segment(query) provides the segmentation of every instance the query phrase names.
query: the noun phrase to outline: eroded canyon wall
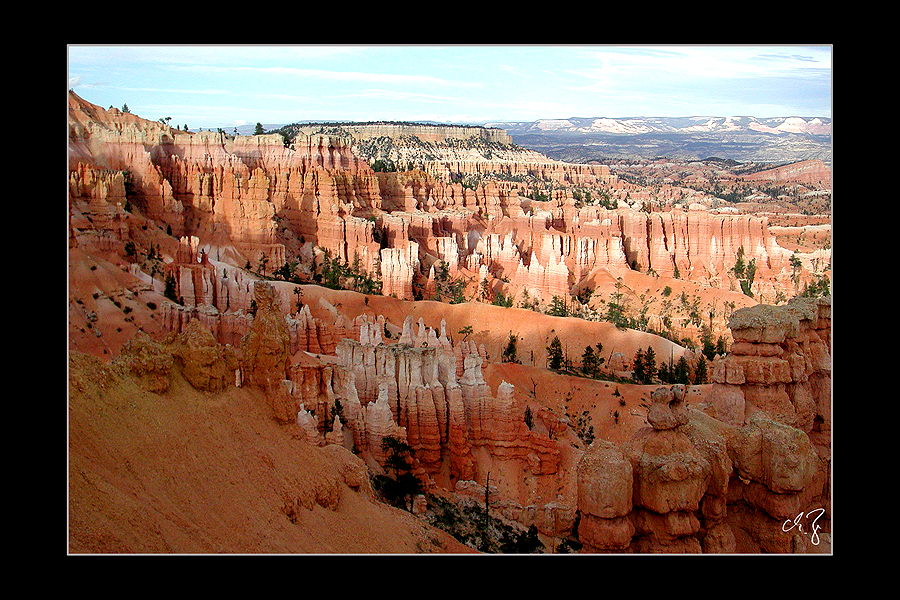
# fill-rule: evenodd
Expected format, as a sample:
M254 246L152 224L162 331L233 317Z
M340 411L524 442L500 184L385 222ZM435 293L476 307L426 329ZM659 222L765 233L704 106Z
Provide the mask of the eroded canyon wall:
M269 274L290 261L298 261L300 273L309 278L321 264L321 250L381 281L386 294L408 299L428 285L432 266L446 264L454 274L463 268L468 278L489 278L510 296L526 291L548 303L554 295L565 298L586 274L598 266L615 271L634 269L728 289L741 289L732 271L740 251L756 268L753 290L760 300L773 301L778 294L791 298L812 275L791 263L791 253L777 245L764 217L712 213L704 209L649 212L624 205L612 210L577 203L568 189L559 186L546 202L528 200L528 186L487 180L474 188L453 180L462 172L497 173L615 190L623 186L606 167L536 160L531 151L509 154L502 160L433 161L428 171L376 173L354 151L351 139L317 134L296 137L288 148L279 134L233 137L213 132L185 133L111 109L103 110L70 93L70 186L73 240L109 246L122 237L115 211L130 204L175 237L195 237L209 258ZM90 241L78 219L94 217Z
M756 306L738 312L733 320L740 347L718 361L717 379L729 379L743 402L738 412L709 389L689 405L686 385L662 386L652 389L645 424L620 443L600 438L585 448L573 443L565 424L554 435L529 428L512 386L502 381L494 391L484 380L484 350L470 341L451 342L442 325L437 331L407 317L398 340L387 341L384 316L357 318L355 338L345 334L330 357L303 352L291 355L288 322L273 286L262 282L253 288L257 310L239 346L219 345L198 318L162 344L140 335L126 346L118 360L150 390L165 392L175 363L194 388L213 391L236 385L263 388L275 419L298 426L310 444L348 447L373 469L386 469L388 457L380 442L390 435L409 444L415 458L412 470L430 490L440 482L465 497L489 482L490 473L511 469L519 478L548 480L548 489L570 490L524 506L515 497L494 491L505 515L514 515L550 538L578 540L582 552L673 553L828 553L831 541L830 362L830 306L826 298L787 308ZM765 400L782 396L794 409ZM803 532L790 525L800 517L807 523Z

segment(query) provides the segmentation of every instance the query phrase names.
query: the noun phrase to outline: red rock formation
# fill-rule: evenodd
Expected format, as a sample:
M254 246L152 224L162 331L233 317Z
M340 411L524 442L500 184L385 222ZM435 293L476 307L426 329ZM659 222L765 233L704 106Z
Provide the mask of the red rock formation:
M831 320L830 299L816 299L797 297L785 306L758 305L735 311L729 322L734 340L730 354L713 362L712 372L713 390L711 398L721 420L742 426L756 411L764 411L772 418L808 433L815 432L830 433L831 359L830 341Z
M140 337L123 351L123 363L149 389L164 391L176 356L189 382L209 391L230 385L232 363L223 345L240 348L238 383L264 389L275 419L298 426L312 443L356 449L376 470L385 461L380 440L395 435L413 446L422 477L457 480L460 488L485 484L490 468L561 491L558 498L532 507L505 505L555 536L574 523L575 508L582 514L578 532L586 551L673 552L796 552L812 550L809 539L782 531L783 520L822 506L830 519L828 476L830 456L830 304L800 300L785 307L755 307L733 314L733 353L714 363L711 391L705 405L687 408L681 388L664 388L653 395L647 423L626 445L598 442L580 458L560 440L569 428L546 407L537 415L554 437L528 429L516 390L503 380L494 392L484 379L486 351L471 341L452 345L446 333L406 320L398 343L384 343L385 318L344 321L326 301L294 310L296 284L258 281L250 272L267 260L266 273L299 256L308 277L323 252L381 278L383 294L410 300L444 263L450 276L487 280L493 291L526 289L537 298L567 297L572 287L601 268L613 275L634 268L714 286L736 287L731 269L739 249L758 266L754 287L757 297L792 292L790 256L776 244L764 218L696 210L659 212L577 206L568 192L559 188L547 202L528 201L511 182L491 182L471 188L450 178L490 170L609 187L613 196L640 198L636 186L615 180L604 167L506 160L448 160L411 172L375 173L354 155L350 139L320 135L299 136L288 149L279 136L230 137L214 133L187 134L113 110L104 111L70 94L70 245L123 258L127 240L154 247L164 240L158 271L133 262L128 268L133 276L161 294L166 273L174 276L179 303L165 302L158 312L167 329L180 336L170 349ZM569 505L572 478L577 478L577 507ZM321 320L322 308L335 316Z
M658 388L652 395L648 421L651 427L640 430L628 445L627 451L634 473L634 508L631 517L637 531L631 546L641 553L701 553L701 545L697 535L700 529L700 521L696 514L710 482L711 466L709 462L680 428L690 421L684 405L684 388L679 385L671 388Z
M741 289L732 272L740 247L757 268L752 292L762 301L774 301L778 293L791 298L809 276L793 272L791 253L777 245L764 218L741 215L717 215L699 210L648 213L624 207L613 211L590 206L578 208L568 189L557 187L550 202L533 202L519 195L522 190L509 182L486 179L473 188L450 181L459 175L497 173L551 180L560 185L575 185L626 191L634 202L641 189L617 180L605 166L560 164L519 149L489 159L474 157L455 162L436 157L425 171L375 173L354 154L353 139L319 134L299 135L287 149L280 135L232 137L206 132L188 134L114 110L106 111L70 94L70 159L73 196L104 210L109 225L96 244L124 238L121 224L116 224L115 208L125 196L125 173L136 205L148 217L177 236L196 237L210 257L240 267L266 264L268 274L298 256L306 273L313 267L310 245L330 251L331 256L382 279L384 294L412 299L415 285L423 284L435 259L449 264L454 277L462 265L468 274L508 280L514 293L524 289L547 304L553 296L567 297L572 286L597 267L619 270L634 268L717 287ZM73 213L73 237L86 236L78 214ZM99 172L122 180L101 183Z
M441 468L441 450L446 444L451 450L451 469L458 477L471 477L467 435L459 390L455 375L455 359L447 339L439 340L434 332L426 333L424 326L420 326L421 333L420 344L413 344L411 319L404 326L404 335L398 344L383 344L381 336L383 322L374 324L364 323L360 329L360 341L344 338L336 348L340 364L353 373L359 398L364 407L377 401L388 407L394 424L405 431L404 438L415 451L417 459L427 471L434 473ZM379 450L373 448L370 438L369 449L377 454ZM383 414L383 408L377 408L378 414Z
M768 232L766 218L747 215L720 215L697 209L685 211L677 210L647 213L630 210L605 211L601 210L597 216L600 220L609 219L614 227L612 234L620 236L626 263L595 263L594 266L621 267L631 265L644 272L651 270L662 276L674 276L677 271L680 278L715 287L741 290L732 271L742 247L745 262L754 261L757 269L753 290L757 295L774 300L776 292L781 292L790 298L797 291L791 280L790 252L778 246L773 235ZM619 262L622 257L617 252L612 257Z
M766 552L792 553L812 551L827 536L805 537L801 532L785 529L784 525L807 513L816 520L818 527L827 526L830 519L830 502L825 493L827 484L826 465L804 432L771 419L764 413L756 413L737 432L734 447L734 466L737 477L732 480L729 490L729 501L734 510L729 511L728 521L739 540L742 550L759 548ZM809 521L805 529L807 536L815 531Z
M417 460L427 472L434 474L442 469L443 449L449 453L449 468L453 480L468 480L477 477L472 449L484 447L494 460L521 461L525 469L537 475L557 473L559 452L552 440L529 430L523 421L524 407L517 406L510 384L501 384L495 396L483 377L483 357L464 344L454 348L443 331L439 333L419 323L417 331L409 317L404 324L403 333L397 345L382 343L379 327L361 326L360 342L344 338L337 346L338 361L349 371L353 372L359 397L365 408L376 400L386 404L397 427L405 431L405 439L414 450ZM375 452L370 436L369 450Z
M335 363L304 357L302 352L299 360L292 362L289 373L290 384L287 389L296 402L296 422L307 430L307 438L321 445L335 444L357 452L366 450L368 443L365 412L358 398L352 372Z
M88 252L100 252L113 251L119 254L124 254L125 243L129 238L124 208L127 203L125 191L125 176L123 172L102 170L85 163L77 163L70 173L69 190L70 199L69 212L70 245L77 246Z
M380 263L382 287L382 294L400 299L410 300L414 298L413 281L419 267L418 246L417 242L407 242L403 247L382 249L380 255Z
M830 550L830 299L798 299L784 307L759 305L735 312L730 323L735 339L735 352L715 362L713 390L696 409L684 405L684 387L658 388L652 395L647 424L621 447L603 441L589 448L578 464L578 507L582 514L578 532L585 552L700 553L816 553ZM800 518L806 524L803 531L791 526Z
M218 344L209 330L199 321L194 320L181 334L171 334L162 342L153 341L147 334L140 332L131 340L124 344L120 355L113 360L113 365L120 367L138 379L143 387L149 391L161 393L169 389L172 371L175 367L193 387L202 391L219 392L237 384L239 364L234 348Z
M241 344L241 357L242 381L249 385L266 389L279 385L283 381L289 379L289 332L277 296L271 286L259 283L254 286L254 294L257 308L250 331L243 338ZM291 414L292 421L295 414Z
M578 527L578 534L585 553L612 551L622 551L628 548L635 531L634 525L628 517L633 508L632 496L633 472L631 461L613 443L597 440L588 450L579 462L577 470L578 486L578 497L577 502L581 515Z
M235 351L231 346L218 344L209 329L205 328L199 321L193 320L182 334L175 336L171 343L173 356L181 363L181 371L184 376L196 389L215 392L226 389L236 384L236 376L239 366L238 359Z
M123 345L120 355L115 359L114 363L137 379L142 388L152 392L161 393L169 389L171 382L170 376L174 363L173 355L167 351L164 345L151 339L145 332L138 332L136 336Z
M319 136L296 140L293 149L285 148L280 135L231 138L210 132L188 134L114 110L106 111L70 94L70 164L77 175L77 161L94 164L97 168L127 172L143 214L172 230L175 235L198 235L206 244L233 246L254 266L265 255L272 270L284 263L285 241L300 246L299 237L304 236L348 262L354 259L347 251L343 221L353 208L367 208L377 204L378 185L372 171L355 157L342 139ZM73 187L82 195L91 182L84 181ZM285 223L292 234L286 239L281 238ZM373 256L365 267L371 272ZM349 229L360 228L355 222Z

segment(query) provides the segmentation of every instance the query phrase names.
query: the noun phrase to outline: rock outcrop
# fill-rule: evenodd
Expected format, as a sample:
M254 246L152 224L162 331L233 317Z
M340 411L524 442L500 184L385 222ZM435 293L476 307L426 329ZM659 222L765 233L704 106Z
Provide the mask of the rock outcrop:
M142 388L148 391L160 393L167 391L171 383L170 376L174 361L172 354L165 349L164 345L151 339L146 333L139 332L135 337L124 344L121 352L115 362L128 373L137 379Z
M736 351L716 361L712 391L698 407L686 407L684 386L660 387L652 393L647 417L648 427L640 428L626 444L619 446L603 441L593 443L578 463L578 507L582 515L577 532L586 552L691 553L813 553L830 551L830 299L796 299L784 307L761 305L735 312L731 321Z
M632 489L634 477L632 463L619 448L610 442L600 440L591 445L579 462L577 470L578 484L577 504L581 515L577 532L585 553L609 551L613 552L625 551L631 543L635 528L629 516L633 509Z
M629 444L627 451L634 473L634 509L631 514L637 534L631 545L636 551L646 553L680 553L701 552L701 545L697 535L700 529L700 521L697 514L711 479L711 464L681 429L689 420L684 403L684 386L674 386L670 388L659 388L652 394L648 420L651 426L640 431Z
M403 136L414 136L423 142L430 144L448 144L450 140L459 141L467 141L473 138L487 143L511 145L512 139L505 130L485 127L439 125L433 126L422 126L385 122L372 124L322 124L304 125L294 128L295 133L299 133L307 136L330 133L336 133L342 136L351 136L356 143L383 138L399 138Z
M237 354L231 346L218 344L210 330L203 326L200 321L195 320L191 322L182 334L174 336L170 344L173 356L181 363L181 370L186 379L198 390L218 392L238 383L236 376L239 366Z
M210 331L199 321L195 320L181 333L172 333L163 341L154 341L146 333L138 332L134 338L125 343L119 356L112 362L135 378L149 392L164 393L169 389L173 371L176 367L183 377L197 390L208 392L219 392L239 383L239 364L237 354L231 346L218 344Z
M831 298L796 298L783 306L758 305L738 310L732 315L729 323L734 341L729 355L713 362L712 371L713 388L711 398L719 419L741 426L757 411L762 411L774 419L809 433L815 431L826 434L830 432L831 364Z
M91 164L76 163L70 172L69 191L70 196L69 213L70 245L78 246L86 251L102 252L112 250L124 254L124 246L128 238L128 228L125 218L125 207L128 203L125 186L125 173L121 171L113 171L101 169Z
M286 323L277 297L271 286L260 283L254 286L256 306L256 310L251 328L241 341L241 379L244 384L268 390L275 392L282 386L282 382L289 380L289 370L290 360L289 345L290 339ZM295 418L296 409L293 405L277 412L280 420L290 421Z

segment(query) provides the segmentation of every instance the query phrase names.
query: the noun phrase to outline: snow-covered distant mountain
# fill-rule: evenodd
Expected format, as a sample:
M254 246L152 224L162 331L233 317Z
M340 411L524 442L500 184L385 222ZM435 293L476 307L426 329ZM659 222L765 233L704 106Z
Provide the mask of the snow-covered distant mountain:
M778 163L814 159L820 159L830 165L832 154L832 119L822 117L800 117L758 118L750 116L693 116L689 117L640 117L610 118L604 117L556 119L544 119L527 122L491 122L484 125L506 130L516 144L538 151L554 159L577 163L618 159L636 159L666 157L691 160L715 157L745 161Z
M544 119L528 122L487 122L485 126L504 129L513 134L544 132L600 133L611 134L636 135L654 133L684 133L751 132L779 135L786 133L830 136L832 132L832 122L831 118L815 117L794 117L760 118L749 116L732 116L726 117L695 116L691 117L636 117L618 118L596 117L592 118Z

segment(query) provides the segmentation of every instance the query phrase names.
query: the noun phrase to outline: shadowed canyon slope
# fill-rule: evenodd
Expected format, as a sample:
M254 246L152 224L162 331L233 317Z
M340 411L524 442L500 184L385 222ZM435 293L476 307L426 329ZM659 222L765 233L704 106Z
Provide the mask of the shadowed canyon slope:
M830 275L830 229L807 215L749 212L719 203L708 189L679 183L647 186L604 165L563 163L514 145L502 130L361 126L250 136L181 131L118 110L98 107L69 92L69 534L71 553L423 553L529 551L663 553L828 552L830 548L831 298L797 297ZM489 521L448 516L447 507L488 513L502 529L461 533L462 525ZM785 520L822 509L815 538L783 528ZM800 171L772 173L774 180L816 185ZM402 481L414 492L394 495Z

